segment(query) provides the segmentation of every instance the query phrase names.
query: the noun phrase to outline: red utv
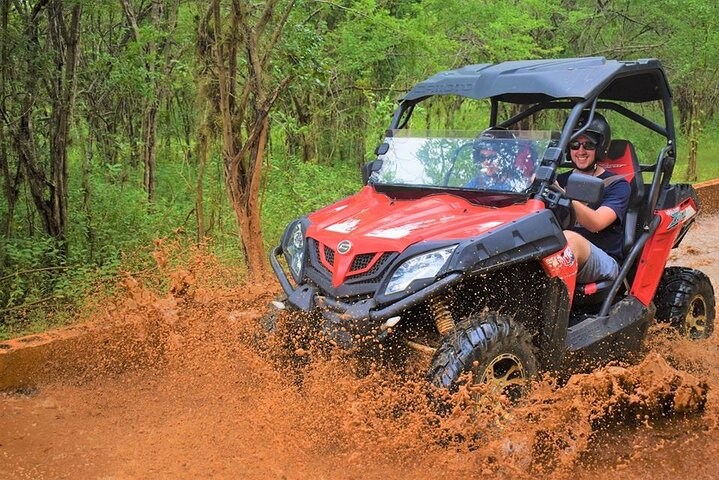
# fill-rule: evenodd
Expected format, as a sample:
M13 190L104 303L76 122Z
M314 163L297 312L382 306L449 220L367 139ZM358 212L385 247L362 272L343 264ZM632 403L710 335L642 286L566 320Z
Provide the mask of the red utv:
M539 369L570 373L581 365L594 364L638 352L652 319L670 323L692 339L710 336L716 310L713 289L708 277L697 270L665 266L671 249L677 247L697 215L700 205L691 185L670 183L677 152L670 91L664 70L658 60L612 61L600 57L473 65L437 74L413 87L401 100L375 159L364 167L365 187L357 194L291 222L270 259L287 298L274 305L288 313L289 331L314 331L333 344L356 350L415 350L432 357L427 379L436 386L453 389L461 375L470 370L475 382L487 382L514 396ZM589 175L572 174L564 194L554 187L558 171L570 165L566 146L583 132L577 126L580 117L600 112L622 118L662 144L655 161L638 158L631 140L612 139L603 167L626 178L632 187L629 209L623 221L624 243L619 275L615 280L588 284L576 283L577 264L562 231L573 222L569 199L591 202L601 197L605 182ZM463 104L459 115L441 115L441 108L423 106L431 99L441 105L459 99ZM489 119L486 128L467 130L461 123L482 114ZM443 130L433 130L433 120L441 120ZM660 123L648 119L647 112L664 119Z

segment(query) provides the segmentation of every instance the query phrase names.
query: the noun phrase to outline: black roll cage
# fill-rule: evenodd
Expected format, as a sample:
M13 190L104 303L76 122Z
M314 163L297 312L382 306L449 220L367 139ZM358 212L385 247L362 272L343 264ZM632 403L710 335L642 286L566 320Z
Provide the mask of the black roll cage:
M556 179L556 171L558 167L565 165L565 152L570 141L580 135L583 130L572 133L582 112L588 109L590 118L595 114L596 109L605 109L614 111L656 133L667 139L667 144L661 151L655 164L640 164L641 172L654 172L648 196L649 201L643 216L648 223L657 201L661 189L668 184L672 176L676 155L675 147L676 142L671 93L667 83L662 83L659 92L664 114L665 125L661 126L645 117L614 101L600 100L602 90L591 98L583 99L551 98L529 106L509 119L499 122L499 113L501 101L499 96L490 97L491 105L489 127L497 127L508 128L537 113L546 110L571 110L565 123L557 146L547 149L540 165L547 168L538 173L533 190L538 195L542 195ZM401 100L393 116L389 130L406 128L416 104L436 95L428 95L415 98ZM607 80L604 84L606 87L619 78L627 79L635 75L645 74L646 70L633 73L626 73Z
M646 242L656 229L660 219L654 215L660 192L668 185L672 175L676 157L676 141L671 92L665 81L659 87L659 97L650 101L661 100L664 116L664 127L614 101L600 100L602 89L590 98L552 98L530 105L525 110L499 123L500 96L490 97L491 106L489 127L498 127L507 128L541 111L557 109L571 110L562 130L558 145L547 149L536 172L535 181L530 190L531 194L546 201L551 206L556 205L562 198L550 188L556 180L558 167L566 165L565 152L570 141L580 135L584 129L573 132L578 120L584 110L589 110L589 120L584 128L587 128L597 109L606 109L614 111L633 121L666 138L667 142L660 152L654 164L639 164L641 172L652 172L652 179L640 218L643 224L637 226L643 232L628 253L622 268L600 310L599 316L606 316L611 308L613 300ZM427 95L415 98L401 100L390 124L390 130L406 128L415 105L435 95ZM632 77L632 72L606 80L603 87L607 88L615 79ZM638 75L647 72L643 71L633 74Z

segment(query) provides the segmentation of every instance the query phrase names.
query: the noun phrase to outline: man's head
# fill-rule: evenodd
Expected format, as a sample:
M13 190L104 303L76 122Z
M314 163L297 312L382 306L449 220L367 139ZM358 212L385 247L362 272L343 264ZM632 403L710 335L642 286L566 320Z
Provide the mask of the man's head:
M495 127L483 131L477 139L473 151L473 160L476 165L481 165L488 161L492 161L504 151L511 150L511 146L507 142L501 140L512 140L515 138L512 132Z
M478 143L475 147L473 151L473 160L476 165L483 165L492 160L498 155L497 146L493 144L491 140L489 141L482 141Z
M582 131L581 135L570 142L569 147L570 157L578 170L590 172L596 170L596 162L601 161L606 153L611 139L611 130L609 125L605 118L600 114L595 112L591 119L589 111L584 111L581 116L574 130L574 133ZM588 157L591 159L591 163L584 164ZM580 163L576 162L578 158L582 161Z
M598 143L596 137L590 133L586 134L583 134L570 142L569 149L572 162L578 170L585 172L593 171L596 167L597 157L597 149Z

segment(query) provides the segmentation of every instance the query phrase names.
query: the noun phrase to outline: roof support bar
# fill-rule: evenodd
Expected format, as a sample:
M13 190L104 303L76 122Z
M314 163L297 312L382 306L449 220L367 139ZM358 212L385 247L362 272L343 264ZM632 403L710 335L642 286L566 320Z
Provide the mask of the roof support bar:
M490 122L489 123L490 127L495 127L497 126L498 116L498 107L499 103L496 97L491 97L491 101Z
M621 105L613 102L605 101L598 101L597 108L612 110L630 119L663 136L669 138L668 130ZM567 109L572 107L575 103L570 101L549 101L534 105L507 120L503 121L499 126L506 128L540 111L544 110Z

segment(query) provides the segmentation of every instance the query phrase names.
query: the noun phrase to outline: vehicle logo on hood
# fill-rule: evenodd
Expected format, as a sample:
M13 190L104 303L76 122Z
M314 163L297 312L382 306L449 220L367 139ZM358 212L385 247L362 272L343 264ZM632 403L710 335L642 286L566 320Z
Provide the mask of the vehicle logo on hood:
M350 250L352 246L352 243L348 240L342 240L337 246L337 252L341 254L347 254Z

